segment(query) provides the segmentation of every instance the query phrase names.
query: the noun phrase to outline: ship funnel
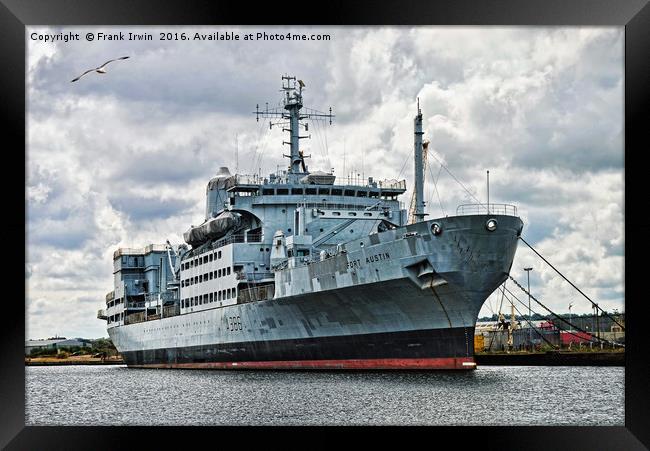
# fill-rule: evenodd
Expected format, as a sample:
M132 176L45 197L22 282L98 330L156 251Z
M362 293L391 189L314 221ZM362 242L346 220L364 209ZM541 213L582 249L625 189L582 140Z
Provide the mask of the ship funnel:
M228 168L229 167L220 167L216 175L216 177L229 177L231 174Z
M206 190L206 202L205 221L217 215L224 210L228 196L227 189L235 185L235 178L230 172L228 167L220 167L215 176L208 182Z

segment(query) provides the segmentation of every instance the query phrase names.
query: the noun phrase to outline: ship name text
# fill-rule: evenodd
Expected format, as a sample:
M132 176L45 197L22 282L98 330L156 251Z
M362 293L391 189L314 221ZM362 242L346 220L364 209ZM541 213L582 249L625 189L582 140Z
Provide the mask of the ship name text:
M376 254L365 257L365 264L376 263L382 261L389 260L390 256L388 252L384 252ZM356 259L354 260L350 260L347 264L347 269L357 269L361 267L361 259Z

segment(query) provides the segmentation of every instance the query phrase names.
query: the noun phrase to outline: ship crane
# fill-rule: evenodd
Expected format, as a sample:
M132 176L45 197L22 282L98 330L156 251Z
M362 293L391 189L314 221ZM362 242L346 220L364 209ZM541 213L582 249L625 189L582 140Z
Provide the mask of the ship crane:
M169 283L172 289L177 289L178 287L180 271L180 262L183 254L187 251L187 247L183 244L179 246L180 254L171 244L169 240L166 240L166 248L169 266L172 272L173 276L173 281ZM171 255L172 251L174 254L176 265L172 262Z
M424 221L424 217L428 215L425 211L424 194L424 172L425 168L428 142L425 146L422 138L424 133L422 127L423 116L419 104L419 97L417 103L417 113L414 119L414 173L415 185L409 213L410 217L409 223L412 223Z
M429 140L423 141L422 166L423 167L422 174L422 178L423 184L425 179L425 175L428 168L428 158L427 160ZM410 202L409 213L408 211L409 224L413 224L417 220L415 215L416 211L416 196L414 191L411 196Z

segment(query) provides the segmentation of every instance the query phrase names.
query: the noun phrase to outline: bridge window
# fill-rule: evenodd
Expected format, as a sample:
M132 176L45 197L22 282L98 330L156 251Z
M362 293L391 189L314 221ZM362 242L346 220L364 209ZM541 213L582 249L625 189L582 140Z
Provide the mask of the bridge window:
M262 192L263 195L274 195L274 189L272 189L266 188L268 189L263 189Z
M340 189L332 189L331 191L331 195L334 196L338 196L342 195L342 190Z
M277 195L288 195L289 192L288 189L284 188L278 188L277 191Z
M319 188L318 193L320 195L329 195L330 193L330 189L328 188Z
M348 216L357 216L357 213L355 212L350 211L349 213L348 211Z
M366 191L361 190L357 192L357 197L367 197L367 191Z
M227 270L227 274L230 275L231 273L231 267L228 267Z
M209 262L212 262L213 260L213 255L211 252L209 255Z
M306 194L309 195L313 195L317 194L317 192L316 188L306 188Z
M291 194L296 195L302 195L303 193L303 189L301 188L294 188L291 190Z
M344 195L347 196L354 196L355 191L353 190L345 190L345 191Z
M370 191L368 197L373 198L379 198L379 192L377 191Z

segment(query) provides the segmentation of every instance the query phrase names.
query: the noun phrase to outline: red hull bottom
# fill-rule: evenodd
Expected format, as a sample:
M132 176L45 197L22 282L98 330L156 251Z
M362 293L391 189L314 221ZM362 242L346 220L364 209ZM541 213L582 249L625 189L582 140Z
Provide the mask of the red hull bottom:
M253 361L231 362L170 363L129 365L133 368L167 368L190 369L233 369L296 370L418 370L472 370L477 367L473 357L452 358L450 358L366 359L332 360L307 360L285 361Z

